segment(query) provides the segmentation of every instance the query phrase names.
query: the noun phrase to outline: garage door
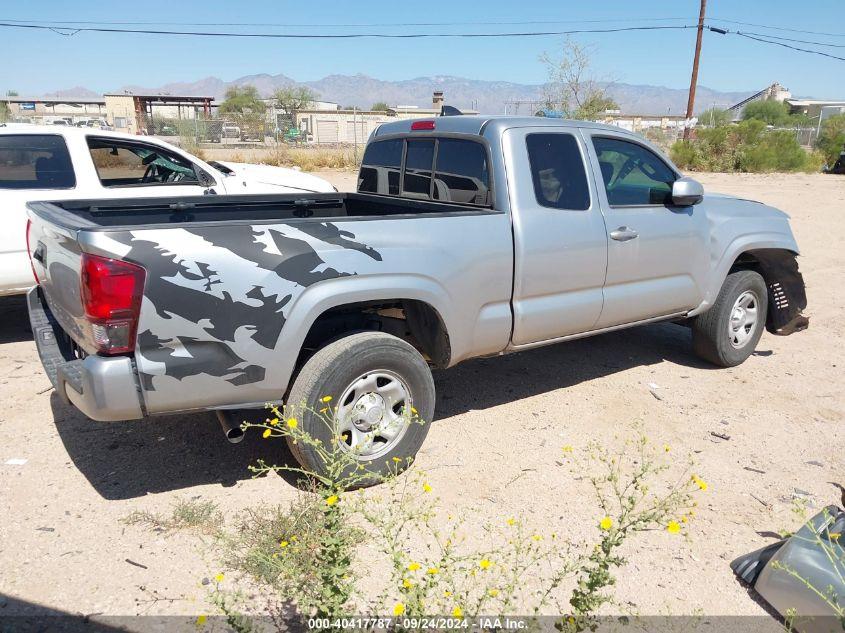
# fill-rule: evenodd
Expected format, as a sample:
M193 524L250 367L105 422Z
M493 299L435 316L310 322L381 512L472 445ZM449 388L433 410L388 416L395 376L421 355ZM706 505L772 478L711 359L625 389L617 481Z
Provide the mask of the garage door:
M321 144L326 143L338 143L338 121L318 120L317 123L317 142Z

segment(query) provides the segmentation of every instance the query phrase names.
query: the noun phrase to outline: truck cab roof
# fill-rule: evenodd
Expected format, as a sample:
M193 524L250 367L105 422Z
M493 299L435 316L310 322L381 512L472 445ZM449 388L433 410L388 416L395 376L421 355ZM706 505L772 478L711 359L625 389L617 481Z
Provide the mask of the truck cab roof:
M538 117L516 116L461 115L459 116L441 116L430 119L407 119L380 125L375 132L373 136L383 136L395 134L403 134L412 132L412 124L421 120L433 120L435 128L429 132L438 132L481 135L487 130L496 130L500 132L509 128L522 127L583 128L605 130L619 134L637 136L620 127L587 121Z

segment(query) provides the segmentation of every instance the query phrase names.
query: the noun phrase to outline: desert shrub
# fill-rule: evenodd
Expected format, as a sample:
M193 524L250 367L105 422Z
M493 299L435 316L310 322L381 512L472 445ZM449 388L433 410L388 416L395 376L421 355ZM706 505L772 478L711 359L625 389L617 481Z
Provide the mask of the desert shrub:
M468 537L464 526L477 522L477 517L444 515L440 503L424 472L398 473L406 464L394 458L395 470L380 480L382 485L373 495L348 490L362 480L372 484L372 473L363 474L352 449L329 446L300 429L296 410L273 408L271 417L261 424L242 424L260 432L265 439L309 444L325 463L324 475L313 474L296 466L257 464L254 473L287 472L303 476L304 489L292 504L266 506L244 512L221 538L227 568L240 573L277 601L288 620L315 616L333 618L364 612L406 617L436 614L462 618L488 613L567 613L557 627L564 632L593 629L599 609L611 601L615 575L625 564L624 547L639 531L662 530L671 538L685 535L694 514L693 492L707 489L707 484L691 472L691 464L667 458L668 447L654 448L642 435L626 442L615 452L592 443L580 451L564 445L558 465L576 478L586 477L593 487L597 503L591 541L571 544L554 531L540 533L530 529L520 517L498 517L483 522L484 541ZM238 630L248 630L251 622L241 612L254 612L256 604L223 583L223 573L216 575L210 600ZM330 397L317 404L324 423L335 425Z
M816 148L820 151L824 159L828 166L833 166L845 146L845 113L829 117L822 122L821 127L820 134L815 144Z
M757 120L773 126L786 125L790 124L790 113L789 106L784 102L766 99L766 100L754 101L745 106L742 112L742 120Z
M696 139L675 142L670 151L673 161L682 169L723 172L770 172L817 171L820 165L818 156L802 149L791 130L766 130L766 123L757 119L748 119L735 125L696 129Z

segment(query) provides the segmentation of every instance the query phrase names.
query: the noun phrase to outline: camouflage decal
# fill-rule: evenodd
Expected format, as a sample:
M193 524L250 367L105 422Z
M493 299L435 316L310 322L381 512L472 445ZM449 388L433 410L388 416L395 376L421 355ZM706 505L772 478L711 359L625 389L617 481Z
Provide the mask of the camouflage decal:
M286 307L307 287L321 281L357 274L362 264L368 273L382 256L372 248L354 240L355 235L328 223L303 223L299 225L243 225L223 224L211 227L150 229L110 234L113 239L129 247L124 259L142 264L147 271L137 345L136 358L150 411L184 407L186 387L204 400L219 400L232 393L234 386L266 382L268 390L275 352L286 317Z

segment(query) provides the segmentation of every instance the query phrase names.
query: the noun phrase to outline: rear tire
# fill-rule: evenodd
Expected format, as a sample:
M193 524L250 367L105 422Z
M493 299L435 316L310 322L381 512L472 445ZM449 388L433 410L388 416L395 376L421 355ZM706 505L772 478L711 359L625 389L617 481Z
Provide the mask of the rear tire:
M402 339L381 332L361 332L350 335L326 345L307 361L294 382L287 400L288 407L300 421L301 429L328 447L333 443L352 452L366 472L356 486L376 484L386 475L400 471L407 467L420 448L428 432L435 408L435 387L428 364L416 349ZM325 465L314 447L288 438L288 444L294 456L304 468L321 475L328 474ZM351 475L355 465L350 465L345 475ZM323 400L327 396L331 398L326 404Z
M694 319L692 326L694 352L702 358L720 367L732 367L741 364L753 353L765 327L767 311L767 288L762 276L756 272L748 270L741 270L728 275L713 305L705 312Z

